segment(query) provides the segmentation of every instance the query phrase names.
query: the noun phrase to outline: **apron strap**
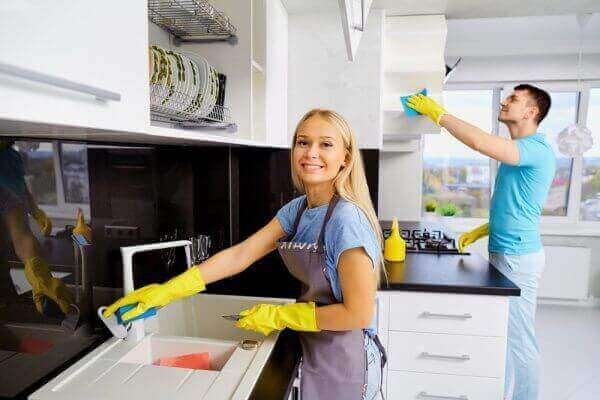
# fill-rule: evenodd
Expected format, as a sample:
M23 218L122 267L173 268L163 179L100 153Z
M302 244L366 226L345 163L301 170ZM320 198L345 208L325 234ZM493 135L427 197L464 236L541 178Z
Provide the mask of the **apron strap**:
M324 252L325 244L324 246L324 241L325 229L328 222L339 200L339 196L335 193L330 202L326 214L324 218L323 222L317 243L318 243L319 252Z
M302 215L307 206L307 200L305 197L305 199L301 204L297 213L293 227L292 232L287 236L286 241L288 241L292 239L295 235Z

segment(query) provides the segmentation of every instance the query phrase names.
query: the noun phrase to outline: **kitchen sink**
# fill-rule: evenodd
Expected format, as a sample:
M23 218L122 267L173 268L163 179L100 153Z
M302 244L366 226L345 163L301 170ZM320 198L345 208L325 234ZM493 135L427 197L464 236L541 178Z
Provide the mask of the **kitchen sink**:
M289 299L199 294L170 304L159 310L156 316L141 322L131 329L126 339L111 338L33 394L30 399L42 400L59 399L151 399L245 399L249 398L264 366L268 360L280 332L275 332L266 337L260 334L236 328L233 322L223 319L221 315L237 314L242 310L264 302L282 304L294 301ZM209 369L195 369L156 365L157 359L164 357L175 357L187 354L209 352L211 361ZM140 327L144 332L140 335L135 333Z

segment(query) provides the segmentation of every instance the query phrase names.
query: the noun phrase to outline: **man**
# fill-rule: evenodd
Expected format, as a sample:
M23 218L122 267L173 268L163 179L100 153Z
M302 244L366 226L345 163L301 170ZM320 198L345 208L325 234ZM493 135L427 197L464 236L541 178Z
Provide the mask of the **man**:
M489 249L490 262L521 288L521 297L510 297L509 311L505 398L516 400L537 400L538 387L539 351L534 330L537 289L540 277L545 265L545 257L538 229L540 216L555 173L555 156L551 147L544 135L538 131L538 126L548 113L551 103L548 93L534 86L522 84L515 87L513 92L501 102L501 108L498 120L506 125L510 133L510 139L490 134L448 113L432 99L422 95L411 96L408 103L410 107L427 116L463 143L475 150L500 162L491 202L489 222L459 237L459 251L489 233Z

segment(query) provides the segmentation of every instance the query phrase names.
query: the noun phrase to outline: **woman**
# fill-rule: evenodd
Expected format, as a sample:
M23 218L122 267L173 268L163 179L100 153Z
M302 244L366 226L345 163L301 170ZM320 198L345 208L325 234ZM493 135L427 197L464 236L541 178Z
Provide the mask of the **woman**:
M123 315L124 320L132 319L152 307L160 307L176 299L202 291L207 284L241 272L260 258L277 248L291 274L302 282L302 293L297 303L283 305L261 304L240 313L243 317L237 323L238 327L268 334L273 330L288 328L298 331L303 351L301 378L301 393L304 399L376 399L381 395L381 371L386 358L375 333L374 319L376 290L382 266L382 237L369 194L361 158L353 133L345 120L333 111L316 109L307 113L299 122L294 133L291 155L292 176L295 186L306 194L287 203L268 224L243 242L221 252L195 267L163 284L146 286L131 293L108 307L104 316L109 316L122 306L137 303L137 307Z

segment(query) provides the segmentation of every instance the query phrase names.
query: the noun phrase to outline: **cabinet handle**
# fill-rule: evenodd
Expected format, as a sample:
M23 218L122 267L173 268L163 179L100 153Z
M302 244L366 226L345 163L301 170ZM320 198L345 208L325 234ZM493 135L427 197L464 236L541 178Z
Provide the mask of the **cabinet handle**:
M470 360L470 356L465 354L458 356L444 355L438 354L434 354L427 352L422 352L419 357L428 358L436 358L443 359L456 360L465 361Z
M418 394L418 398L425 399L447 400L468 400L468 398L466 395L454 396L449 396L435 395L429 394L425 391L422 391Z
M434 313L426 311L421 314L421 315L426 318L444 318L465 319L469 319L473 317L470 313L458 314L435 313Z
M28 69L0 62L0 72L11 76L45 84L95 96L98 100L108 100L121 101L121 96L119 93L113 92L99 88L75 82L62 78L42 73Z

